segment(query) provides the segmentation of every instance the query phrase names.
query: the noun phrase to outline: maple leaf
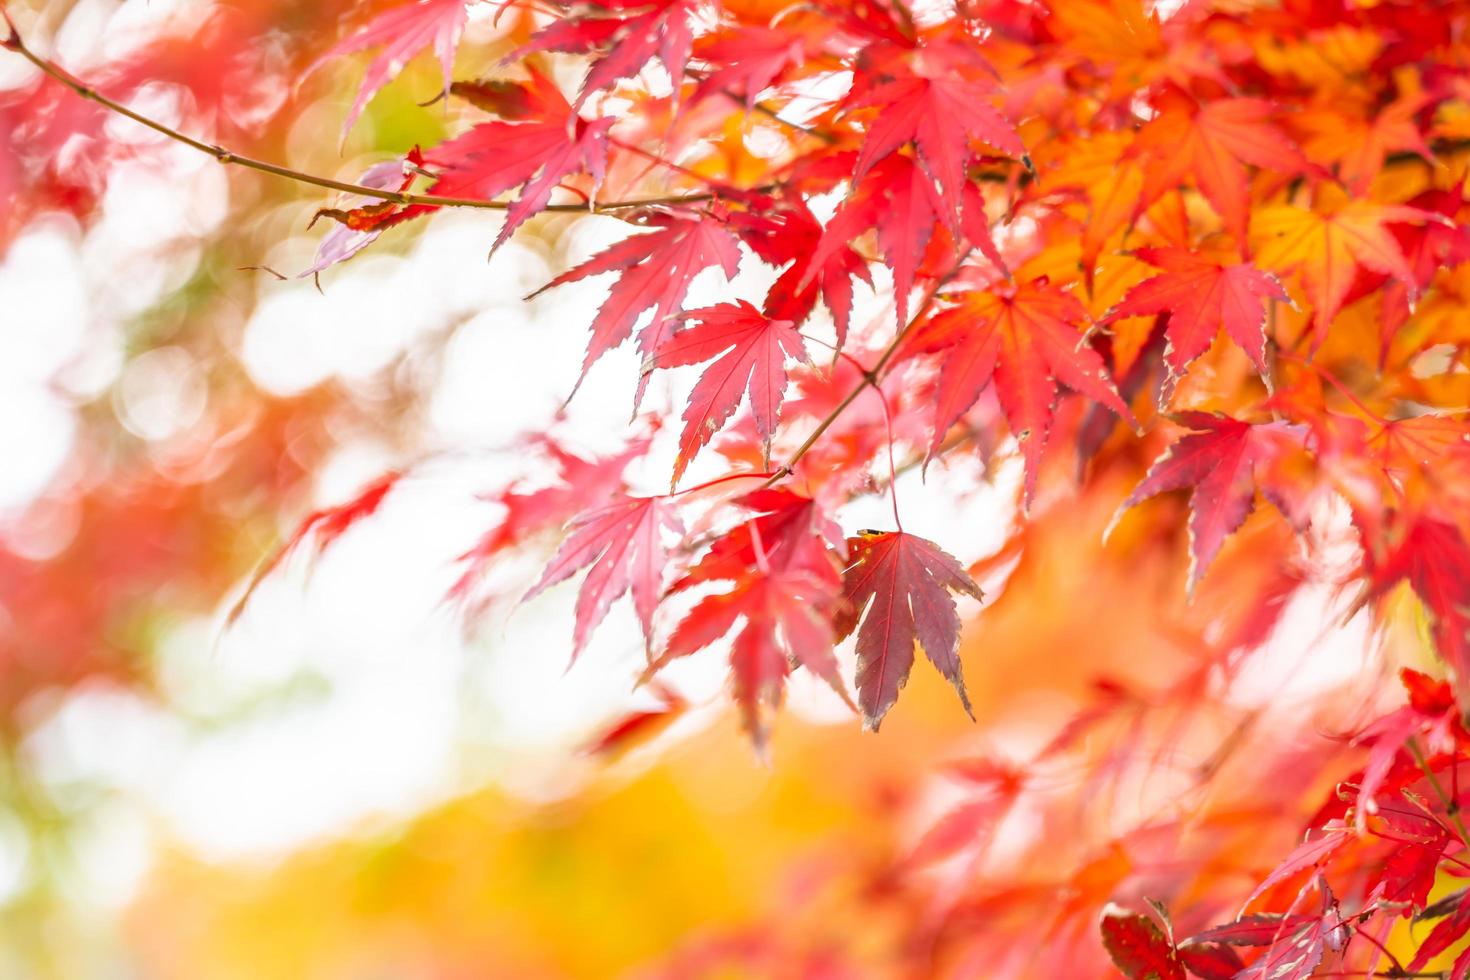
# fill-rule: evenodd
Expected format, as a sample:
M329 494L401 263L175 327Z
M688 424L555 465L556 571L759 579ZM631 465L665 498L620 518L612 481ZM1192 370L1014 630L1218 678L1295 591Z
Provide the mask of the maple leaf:
M1309 108L1293 117L1293 127L1304 133L1303 149L1315 158L1338 162L1337 170L1344 183L1356 193L1366 192L1383 167L1386 156L1392 151L1410 151L1418 154L1427 161L1434 161L1433 152L1425 142L1415 119L1432 100L1424 93L1408 93L1383 108L1370 110L1374 116L1367 118L1343 112L1341 107L1328 104Z
M1302 445L1303 429L1284 423L1250 424L1217 413L1187 412L1174 417L1194 432L1179 439L1153 464L1144 479L1119 508L1118 515L1153 495L1191 486L1190 555L1188 586L1191 593L1217 554L1227 536L1239 528L1252 511L1258 486L1288 518L1303 519L1300 504L1288 496L1284 486L1262 476L1264 469Z
M1181 942L1181 949L1197 944L1215 943L1230 946L1268 946L1282 936L1289 936L1313 920L1313 916L1301 914L1282 915L1268 914L1245 915L1231 922L1209 928Z
M513 101L503 93L497 104L509 104L512 112L523 112L530 118L515 122L498 121L480 124L461 135L438 145L427 156L428 163L440 171L439 180L430 188L433 194L445 197L491 199L516 187L523 187L522 193L506 212L504 224L491 250L496 251L522 223L545 207L553 190L573 172L584 171L592 176L594 194L604 175L608 135L614 119L607 117L589 121L578 118L551 81L532 69L530 79Z
M1248 906L1275 885L1291 880L1309 871L1315 873L1323 868L1330 857L1355 838L1344 828L1332 825L1319 837L1307 840L1300 844L1261 881L1242 904Z
M736 502L749 516L715 541L706 555L671 588L671 592L683 591L700 584L725 581L734 584L732 591L703 598L673 631L664 654L648 669L650 675L675 659L693 654L723 636L742 618L745 625L732 646L731 661L736 700L741 706L745 727L760 748L766 734L761 708L779 704L790 664L804 666L825 681L848 702L832 652L836 639L832 622L841 601L840 559L847 549L840 531L812 499L787 490L770 488L749 493Z
M948 215L958 215L963 187L968 183L965 172L970 155L969 140L980 140L1013 157L1025 157L1025 148L1012 125L989 102L992 88L979 82L953 77L929 78L915 75L883 81L874 86L857 88L857 95L848 102L849 110L881 104L882 110L867 129L867 134L855 166L854 179L859 181L878 163L912 141L920 166L937 184Z
M613 271L623 272L592 322L592 334L578 386L595 360L625 340L642 313L653 308L653 317L638 335L638 348L648 356L670 337L672 321L694 277L705 268L718 265L729 279L737 273L740 257L738 243L718 218L709 215L661 214L651 215L647 221L659 230L620 241L544 285L527 299L552 288L587 277ZM646 373L640 379L636 401L641 401L648 377Z
M608 456L588 458L574 453L551 437L539 437L531 447L544 451L555 474L555 482L532 490L513 484L505 490L486 498L502 507L504 512L474 546L457 558L466 568L449 591L449 598L458 601L468 600L473 587L486 573L492 562L507 551L524 543L533 536L563 526L574 516L592 506L600 506L627 489L621 475L632 460L643 455L650 444L646 438L633 440L619 452Z
M1459 525L1432 512L1412 516L1393 548L1379 560L1375 558L1373 548L1366 549L1364 558L1371 594L1381 594L1399 581L1408 581L1433 618L1435 646L1440 656L1449 667L1462 710L1470 711L1470 549Z
M579 592L576 607L572 660L576 658L614 601L629 590L646 639L652 636L652 617L657 605L667 562L662 537L664 530L679 534L683 529L664 497L630 497L580 515L573 521L571 534L551 560L539 579L521 600L525 602L583 568L591 566Z
M1438 922L1421 943L1407 969L1411 971L1419 971L1428 965L1430 961L1462 939L1470 930L1470 904L1462 894L1452 914ZM1470 970L1470 951L1462 951L1452 967L1451 975L1459 980Z
M1114 389L1100 355L1086 344L1077 327L1088 319L1078 299L1040 279L1012 287L998 287L989 291L969 291L959 295L959 304L932 317L914 336L911 351L943 352L934 430L928 457L933 458L950 427L974 404L984 386L993 380L1003 411L1024 452L1026 463L1025 496L1028 504L1034 496L1042 451L1048 439L1059 382L1098 401L1132 424L1132 414Z
M961 592L980 600L982 592L952 557L931 541L899 531L863 534L848 540L852 560L843 578L845 605L835 624L839 638L850 636L862 621L857 640L857 686L866 728L876 731L908 677L914 658L914 646L916 639L933 665L952 683L969 713L958 652L960 621L951 592Z
M791 567L745 578L732 592L706 596L672 632L664 654L653 669L707 647L728 632L742 618L745 625L732 642L731 665L735 699L741 707L745 727L759 750L765 745L766 729L760 709L779 706L785 679L793 662L805 667L823 679L846 700L833 651L836 639L831 622L837 596L817 578L798 568Z
M671 591L683 591L702 583L724 580L739 582L762 564L776 571L797 567L809 575L829 580L835 590L840 584L840 561L846 558L847 544L838 525L829 518L814 499L786 489L773 487L754 491L735 502L750 515L712 544L706 554L671 587Z
M1114 963L1129 980L1187 980L1176 949L1163 930L1147 915L1132 913L1115 905L1109 905L1104 909L1100 924L1103 943Z
M1003 818L1010 812L1028 782L1026 772L1013 766L984 757L958 762L947 767L948 774L963 781L969 789L978 790L978 797L970 799L948 812L929 828L902 863L904 867L917 868L943 861L964 851L974 852L986 846Z
M1240 955L1228 946L1211 944L1181 945L1178 951L1179 959L1189 973L1203 980L1233 980L1246 966Z
M655 350L643 370L689 365L719 358L705 370L689 395L672 482L676 484L690 461L730 417L746 392L758 434L767 447L778 423L787 380L786 357L808 360L803 340L790 321L769 319L748 303L742 301L687 312L682 318L698 324L677 332Z
M621 758L636 748L647 744L667 730L670 725L684 715L688 708L688 701L657 680L646 686L660 703L651 709L630 712L618 719L585 745L583 753L609 760Z
M390 493L403 477L403 472L394 470L386 473L370 483L351 499L342 504L314 511L304 518L293 533L281 547L257 567L243 593L226 616L226 624L235 623L244 612L259 585L289 556L309 538L314 540L318 554L323 553L353 526L376 513Z
M700 81L688 102L691 106L714 94L728 94L734 97L742 97L747 111L751 111L758 97L790 68L800 66L805 58L805 44L802 38L782 29L767 27L744 27L702 41L696 48L696 57L713 67Z
M1104 324L1124 317L1162 313L1169 313L1163 359L1173 377L1181 376L1187 365L1206 350L1221 328L1242 348L1261 374L1266 374L1265 347L1266 298L1291 302L1283 287L1273 276L1245 263L1221 263L1206 255L1173 248L1144 248L1134 254L1165 272L1133 287L1104 317Z
M1393 222L1417 223L1437 217L1420 209L1353 200L1327 214L1283 204L1258 211L1253 230L1258 240L1257 263L1284 273L1300 270L1303 286L1313 311L1314 346L1319 346L1326 338L1330 324L1344 304L1360 267L1385 274L1405 283L1414 283L1414 271L1388 225Z
M819 295L832 315L839 349L844 346L849 328L853 298L852 280L860 280L871 287L872 278L866 261L847 243L832 240L832 248L818 250L824 231L803 199L797 196L776 206L764 208L758 212L739 212L731 216L731 224L741 238L762 261L774 266L790 265L771 286L763 303L763 310L770 319L788 320L799 326L813 311Z
M658 57L677 88L684 76L693 49L693 22L701 0L659 0L629 5L612 0L594 1L588 13L561 17L535 34L530 41L507 57L505 61L519 60L538 51L584 53L607 48L593 61L575 104L579 108L592 93L638 73L652 58Z
M1343 950L1353 928L1343 919L1336 900L1320 876L1314 884L1321 894L1321 910L1318 914L1266 915L1246 916L1235 922L1209 929L1184 941L1183 948L1187 949L1194 944L1215 943L1231 946L1266 946L1265 952L1245 969L1235 975L1238 980L1303 980L1312 975L1329 950ZM1298 850L1303 853L1322 844L1318 840ZM1345 842L1347 835L1336 835L1337 845Z
M359 31L340 42L319 58L307 71L308 76L327 62L345 55L376 47L383 48L369 66L342 128L343 141L374 95L396 77L411 58L423 49L431 47L439 61L446 93L450 87L454 56L468 17L468 0L417 0L384 11Z
M942 205L930 178L907 157L893 156L872 170L864 181L860 182L826 227L811 260L808 278L832 256L870 228L876 228L879 246L892 273L898 323L907 323L909 296L922 255L932 236Z
M900 325L907 323L909 298L919 268L944 208L931 178L907 156L891 155L868 172L826 227L809 261L805 278L808 283L834 257L870 228L876 229L878 245L893 276L897 318ZM969 187L964 198L965 212L961 223L962 237L983 251L998 267L1004 268L989 234L978 193Z
M1246 163L1284 173L1299 173L1310 166L1291 142L1269 121L1276 111L1268 101L1250 98L1219 99L1200 104L1172 87L1156 102L1157 117L1141 129L1132 152L1146 156L1144 191L1139 210L1190 175L1237 241L1244 246L1250 213Z

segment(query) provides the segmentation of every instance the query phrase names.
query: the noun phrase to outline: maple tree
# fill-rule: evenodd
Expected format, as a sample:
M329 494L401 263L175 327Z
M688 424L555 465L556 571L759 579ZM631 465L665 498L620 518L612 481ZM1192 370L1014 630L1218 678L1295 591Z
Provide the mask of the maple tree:
M1136 599L1169 636L1171 657L1095 670L1071 719L1030 751L961 756L947 771L965 797L861 893L906 924L905 938L875 975L1104 976L1112 966L1130 978L1470 977L1470 852L1459 766L1470 761L1470 208L1470 5L1460 2L1143 3L1138 0L819 0L791 5L749 0L406 0L297 12L260 0L231 5L198 45L169 36L85 75L46 55L29 18L5 14L3 48L36 76L3 96L0 247L51 209L91 220L107 168L137 151L106 124L116 116L272 185L321 235L308 274L327 287L343 262L407 241L438 214L486 211L487 276L514 236L554 236L564 215L619 226L615 242L544 280L525 302L593 278L605 284L569 400L621 345L636 346L625 445L591 453L553 426L517 447L542 474L490 492L501 513L462 553L448 601L472 624L491 605L576 589L565 655L575 660L626 594L642 634L644 667L628 681L658 690L662 707L621 719L593 743L606 756L690 707L666 672L691 657L727 663L729 696L757 753L768 753L793 676L810 673L872 729L907 710L902 693L920 651L975 717L965 680L987 672L987 632L1060 547L1078 563L1136 560L1141 581L1166 568L1173 591ZM307 519L275 548L235 546L224 571L176 541L229 535L231 506L207 511L196 496L295 493L325 454L331 419L373 413L340 393L254 415L204 481L159 493L151 471L102 472L77 493L87 517L70 550L39 564L0 552L0 582L15 583L0 644L0 700L10 735L33 692L129 667L114 626L157 581L188 586L201 606L243 580L226 620L246 615L254 589L301 549L324 550L377 513L419 465L410 461ZM341 121L343 146L419 59L433 61L438 84L414 111L444 115L442 139L397 150L351 181L279 163L283 144L230 110L266 57L273 26L291 17L292 92L263 114L286 124L306 113L303 93L366 61ZM1325 595L1372 626L1387 666L1335 715L1326 703L1266 722L1240 691L1295 604ZM1002 545L983 555L902 528L915 471L966 501L1011 485ZM134 108L148 83L173 79L192 107L173 120ZM538 547L552 552L539 578L509 590L495 573ZM1405 620L1418 622L1438 663L1394 654ZM892 527L851 527L849 514L885 494ZM759 957L812 952L771 922ZM65 592L78 573L107 583L79 607ZM1057 843L1086 814L1105 831ZM1201 756L1192 766L1165 759L1174 745ZM127 526L163 528L137 544ZM224 402L252 401L242 379ZM1150 805L1109 805L1130 790Z

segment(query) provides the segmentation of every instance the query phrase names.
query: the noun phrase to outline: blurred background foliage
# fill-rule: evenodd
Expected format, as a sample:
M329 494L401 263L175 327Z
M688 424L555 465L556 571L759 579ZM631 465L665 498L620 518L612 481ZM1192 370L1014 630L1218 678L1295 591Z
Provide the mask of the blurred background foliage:
M416 225L321 280L279 281L309 267L321 230L306 227L324 197L311 189L213 163L114 121L0 55L0 447L10 472L0 479L0 975L21 977L386 978L669 976L898 976L978 969L945 942L946 930L989 929L1001 946L1018 936L1096 960L1095 908L1150 850L1120 832L1183 793L1195 815L1181 834L1213 834L1240 881L1269 866L1306 814L1252 812L1250 791L1280 773L1259 771L1249 747L1272 717L1335 685L1344 692L1270 735L1283 764L1310 752L1317 731L1344 731L1371 707L1383 672L1361 626L1312 636L1321 621L1308 611L1250 701L1160 718L1140 692L1185 650L1231 647L1219 624L1241 622L1281 570L1253 559L1252 539L1288 533L1254 518L1225 552L1192 606L1179 593L1179 550L1132 517L1102 546L1100 532L1137 475L1126 475L1029 529L1023 556L1000 554L976 566L992 600L964 650L977 724L964 720L931 674L920 671L878 738L815 690L798 689L763 765L717 698L719 672L688 678L693 708L666 710L630 686L641 654L630 617L563 678L569 595L554 596L466 633L439 605L459 544L494 517L479 496L525 473L513 437L556 420L584 444L602 448L623 428L625 392L594 377L562 418L595 288L521 304L519 297L615 234L597 219L543 218L485 264L498 219L447 214ZM24 34L80 74L230 148L344 180L455 129L457 107L419 105L438 89L436 69L421 58L377 98L339 152L337 134L360 69L351 59L306 75L327 40L391 3L338 0L22 0L5 6ZM1024 812L1007 825L991 857L1005 893L969 893L974 865L914 871L908 858L934 820L965 794L954 761L989 753L1023 760L1096 698L1100 676L1122 711L1118 738L1086 743L1053 776L1058 810ZM229 632L221 624L254 570L312 509L342 501L383 470L428 458L438 462L322 561L292 560ZM967 561L1001 540L975 516L944 511L945 479L978 483L979 465L912 481L910 507L972 538ZM461 61L491 64L525 31L520 14L473 20ZM586 751L628 711L665 711L643 738ZM1416 614L1406 611L1388 637L1400 662L1426 656ZM1135 772L1142 730L1169 733L1168 754ZM517 369L548 350L566 371ZM725 165L755 164L733 135Z

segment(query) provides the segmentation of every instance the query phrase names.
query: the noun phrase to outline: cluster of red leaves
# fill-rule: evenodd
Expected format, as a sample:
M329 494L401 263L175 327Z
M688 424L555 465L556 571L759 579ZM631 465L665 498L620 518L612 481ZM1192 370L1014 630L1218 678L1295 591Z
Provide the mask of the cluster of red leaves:
M971 444L989 455L1013 436L1024 468L1021 505L1044 520L1055 431L1072 439L1083 477L1135 461L1139 439L1115 434L1119 419L1159 448L1118 517L1152 497L1188 491L1187 584L1192 592L1263 497L1304 541L1334 501L1346 502L1361 548L1352 583L1368 603L1406 581L1423 603L1462 707L1470 706L1469 427L1451 411L1465 404L1463 334L1454 325L1469 255L1462 146L1466 80L1452 37L1467 17L1462 5L1342 7L1301 2L1241 15L1193 3L1166 17L1123 0L1045 5L973 2L921 13L893 0L807 4L774 17L758 4L599 2L521 24L530 34L506 56L530 81L454 82L450 91L499 116L425 154L434 194L487 197L521 187L497 244L569 182L601 195L634 154L661 161L688 198L620 214L645 229L555 278L546 288L605 273L616 277L593 322L583 371L635 333L644 361L635 406L653 372L703 364L685 408L668 494L639 494L595 480L571 508L572 483L541 492L578 516L533 594L584 570L572 645L579 652L613 601L629 591L649 649L648 674L728 638L732 693L758 743L791 671L806 668L848 698L834 647L856 634L855 703L875 729L897 699L919 647L965 701L955 592L981 598L973 579L939 544L896 530L842 538L831 509L871 488L870 469L900 449L924 464ZM1296 894L1280 912L1261 912L1175 940L1169 919L1109 912L1102 936L1117 965L1132 977L1307 977L1331 956L1350 957L1375 916L1426 912L1429 889L1463 844L1447 827L1456 803L1414 792L1458 752L1414 764L1416 738L1457 726L1445 687L1431 711L1420 698L1364 735L1371 763L1342 805L1244 904ZM920 865L973 845L1001 820L1028 781L1010 770L925 838ZM745 251L779 272L765 298L681 311L693 278L713 268L734 279ZM575 102L554 96L536 59L550 51L591 58ZM854 289L880 267L892 281L892 316L854 325ZM784 134L780 149L755 162L721 127L732 112ZM1232 643L1260 642L1300 577L1286 577ZM712 442L735 467L724 477L678 492L685 471ZM1470 920L1448 905L1411 971L1463 933ZM664 599L697 589L701 597L676 622L659 624ZM708 505L718 486L760 479L761 489ZM633 114L583 116L610 96L629 101ZM1084 421L1057 411L1062 396L1092 402ZM688 534L680 514L689 509L721 532ZM422 30L388 42L399 57L430 36ZM830 367L809 360L814 341L839 351ZM520 535L475 552L477 569ZM394 223L431 209L385 207ZM817 200L836 198L829 221L813 216ZM422 4L425 23L452 12Z
M1434 615L1442 652L1457 681L1466 675L1465 512L1444 473L1467 463L1462 422L1424 409L1445 403L1458 359L1427 381L1413 372L1414 356L1453 337L1423 330L1410 349L1394 342L1470 253L1452 168L1435 156L1451 145L1460 79L1426 34L1457 22L1455 5L1439 6L1411 33L1395 6L1332 15L1302 6L1267 24L1188 6L1170 17L1117 6L1127 31L1090 39L1082 13L981 4L917 16L898 3L816 4L768 24L761 10L680 2L608 3L523 23L530 36L507 55L530 79L445 83L475 107L500 115L424 154L433 194L487 198L521 186L497 243L548 203L556 185L580 178L596 194L628 134L660 137L642 156L690 145L710 99L787 122L788 140L763 187L736 188L711 171L700 203L670 203L623 215L647 228L555 278L546 288L605 273L618 276L592 323L584 371L635 331L645 362L637 402L652 371L706 363L690 396L672 472L674 482L746 402L752 426L733 429L721 448L737 461L754 438L767 485L794 478L816 488L814 508L838 503L877 454L899 444L927 445L926 461L952 449L955 429L1004 424L1022 447L1025 505L1035 502L1063 391L1095 401L1129 424L1184 427L1123 506L1187 488L1191 589L1263 495L1300 532L1321 500L1347 499L1363 543L1361 578L1373 597L1405 579ZM845 589L827 586L811 607L830 609L829 638L850 633L866 609L872 618L859 635L858 689L871 725L889 708L907 666L888 676L878 637L917 639L958 686L948 589L978 593L937 545L925 544L925 561L898 560L914 539L900 534L895 547L831 548L829 558L847 568ZM590 566L576 620L576 650L616 596L631 590L651 650L678 521L679 497L588 498L591 507L535 591ZM427 2L386 12L342 47L383 46L362 88L366 98L386 80L382 68L459 31L464 9ZM816 472L803 444L782 468L768 473L771 445L815 422L839 443L846 409L866 387L897 403L887 440L861 441ZM744 248L782 271L761 305L742 300L681 314L691 280L710 267L734 277ZM1303 48L1322 31L1356 32L1355 71L1273 63L1261 32L1289 24ZM792 622L766 606L766 591L742 584L724 597L721 616L762 632L795 665L827 662L794 650ZM840 358L859 372L849 395L785 401L790 381L840 391L840 372L810 365L808 338L819 299L829 307ZM1376 316L1394 363L1352 391L1331 369L1362 348L1331 342ZM847 352L854 282L870 283L874 263L892 274L895 320L865 329L861 351ZM1381 125L1379 152L1365 153L1321 135L1325 100L1351 93L1348 124ZM576 102L568 104L533 61L548 51L592 56ZM609 95L630 100L650 121L668 107L666 131L581 112ZM748 717L780 687L749 664L731 674ZM660 663L724 632L676 625ZM846 190L825 228L809 209L814 196ZM434 209L374 205L374 228ZM1111 426L1094 414L1082 461L1104 446ZM656 62L673 84L665 95L638 82ZM833 72L850 74L845 91L816 95ZM800 122L782 105L796 96L809 103ZM1238 346L1243 363L1214 342L1221 332ZM729 534L749 534L734 504ZM1286 110L1307 103L1309 122Z
M1133 980L1252 978L1303 980L1325 967L1330 975L1431 976L1461 980L1470 974L1470 951L1462 951L1440 972L1422 972L1470 933L1470 889L1444 885L1466 877L1470 838L1460 813L1466 798L1459 785L1459 767L1470 759L1470 737L1449 686L1410 670L1402 672L1409 703L1365 728L1354 740L1367 750L1367 764L1339 784L1336 793L1310 820L1307 838L1254 887L1234 919L1176 939L1168 912L1156 902L1151 915L1110 907L1102 919L1103 941L1118 968ZM1408 961L1398 960L1385 944L1395 919L1429 925Z
M1411 678L1411 705L1365 732L1368 766L1312 824L1313 835L1244 901L1267 910L1176 939L1169 919L1110 912L1102 935L1117 964L1133 977L1305 977L1334 957L1357 956L1374 924L1396 913L1439 919L1408 972L1470 929L1459 899L1428 903L1435 876L1464 866L1458 815L1459 713L1470 708L1470 375L1464 319L1470 288L1466 142L1470 138L1469 7L1462 2L1354 4L1289 0L1265 10L1199 2L1157 9L1132 0L970 0L912 7L901 0L819 0L786 8L750 0L620 0L500 6L508 31L494 77L452 78L472 2L422 0L383 8L323 58L376 50L346 124L421 50L438 57L448 95L494 117L363 181L406 193L421 176L435 202L385 201L328 213L358 238L331 237L314 272L355 253L384 231L447 206L511 195L496 246L552 204L559 188L639 230L543 286L614 276L592 323L582 372L635 335L644 369L628 382L638 409L653 373L700 365L663 494L628 485L622 471L656 443L594 461L545 443L560 482L502 493L503 521L467 553L462 598L500 555L562 525L570 530L532 594L584 572L571 639L575 655L620 596L629 593L647 644L647 673L728 641L731 688L752 737L761 742L792 670L809 670L850 700L837 644L855 633L854 701L871 728L893 707L919 647L965 702L956 593L981 598L973 577L938 543L895 529L843 534L837 508L874 487L874 471L969 452L1016 455L1024 472L1012 556L1064 497L1134 479L1118 516L1177 539L1190 590L1209 575L1264 498L1285 528L1263 560L1281 569L1337 505L1348 512L1358 548L1350 570L1331 581L1378 608L1404 583L1421 602L1450 685ZM980 798L920 850L933 859L985 835L1033 777L998 768L975 780ZM1210 663L1261 641L1304 575L1268 575L1253 610L1232 615ZM748 254L775 274L766 295L684 310L693 280L713 269L734 280ZM1068 901L1048 911L1059 933L1129 875L1107 854L1077 870ZM322 546L381 503L391 480L312 522ZM724 476L681 490L677 484L711 446L730 466ZM586 64L574 98L552 81L563 55ZM859 318L855 298L891 286L891 312ZM1187 521L1147 499L1188 491ZM1114 690L1103 715L1126 714L1142 700ZM1030 763L1042 770L1073 738L1067 733ZM813 363L813 344L834 348L832 364ZM1189 673L1177 686L1202 691L1204 673ZM655 173L658 197L637 198Z

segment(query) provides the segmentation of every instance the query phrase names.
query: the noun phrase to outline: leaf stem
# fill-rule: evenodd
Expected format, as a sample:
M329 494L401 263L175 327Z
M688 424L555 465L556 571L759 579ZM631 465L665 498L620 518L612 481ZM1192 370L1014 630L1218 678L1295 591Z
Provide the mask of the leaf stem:
M307 185L399 204L489 210L506 210L511 206L508 202L393 191L315 175L237 153L222 146L197 139L113 100L64 70L54 62L37 54L29 48L7 16L5 20L9 34L0 45L19 54L42 72L84 99L94 102L111 112L129 119L185 146L212 157L224 165L235 165ZM716 191L676 195L666 195L609 202L547 205L544 211L581 213L630 209L649 206L687 204L713 200L721 195ZM753 190L764 192L772 188L762 187Z
M1444 807L1449 818L1463 843L1470 849L1470 832L1463 820L1458 802L1450 797L1428 763L1416 737L1411 736L1406 742L1405 746L1426 778L1429 785Z
M929 311L942 289L957 276L972 250L967 249L948 272L935 283L906 325L900 330L872 368L865 371L862 379L820 423L784 464L763 485L769 487L792 473L796 464L816 443L826 431L856 399L867 385L877 387L887 366L895 355L904 339Z
M715 479L665 495L667 497L674 497L692 493L731 481L742 479L753 479L757 478L766 479L776 476L779 471L771 472L756 472L728 474L722 477Z

